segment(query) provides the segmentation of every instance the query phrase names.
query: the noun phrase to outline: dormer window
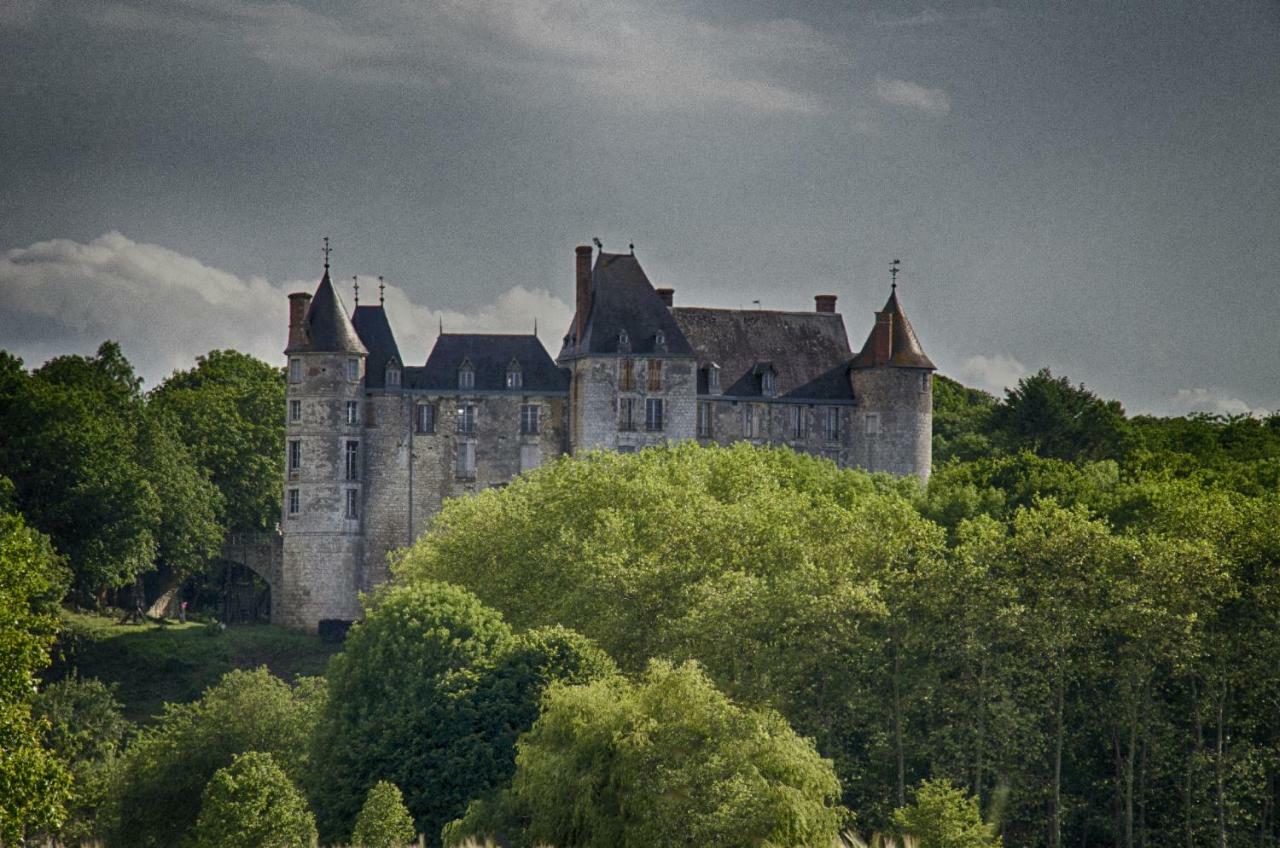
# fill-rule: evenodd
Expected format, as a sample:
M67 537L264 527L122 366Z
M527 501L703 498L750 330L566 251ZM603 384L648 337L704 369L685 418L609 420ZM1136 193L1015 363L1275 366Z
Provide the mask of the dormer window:
M665 352L667 349L665 334L659 330L655 335L654 340L655 350L659 352Z
M707 367L707 391L711 394L720 394L720 367L715 363L710 363Z
M475 388L475 375L474 368L468 360L463 361L458 370L458 386L459 390L470 390Z
M761 376L762 393L767 396L771 396L775 394L775 374L771 371L765 371Z
M508 366L506 374L506 389L520 389L523 385L523 379L522 370L519 362L513 359Z
M626 353L631 351L631 344L629 335L625 328L619 331L618 338L618 348L619 352Z
M394 361L387 364L385 375L385 385L389 388L397 388L401 386L401 370L398 365Z

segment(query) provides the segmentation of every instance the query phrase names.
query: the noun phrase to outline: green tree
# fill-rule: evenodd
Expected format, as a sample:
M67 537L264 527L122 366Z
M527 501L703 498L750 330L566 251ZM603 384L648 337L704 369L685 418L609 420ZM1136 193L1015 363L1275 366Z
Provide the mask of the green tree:
M968 388L940 374L935 376L933 383L932 451L934 464L938 465L950 459L971 460L992 454L994 447L991 442L991 421L996 402L994 397L980 390Z
M315 818L307 808L305 798L270 754L253 751L236 756L229 766L219 769L205 787L194 834L196 848L243 848L247 846L270 846L274 848L312 848L316 842Z
M363 848L403 848L414 840L416 834L412 817L404 804L402 794L395 784L385 781L379 781L370 789L355 823L352 836L353 845Z
M838 804L839 786L830 763L818 756L811 743L797 736L777 712L740 709L719 692L695 663L677 667L655 661L635 685L618 676L581 686L555 685L548 691L540 718L520 742L517 768L510 789L492 804L473 804L465 818L446 828L447 845L471 836L506 835L517 845L575 845L584 848L661 848L690 845L745 846L768 845L829 846L848 815Z
M28 696L35 690L35 673L49 662L49 649L57 630L57 604L65 587L66 575L47 538L26 527L20 517L0 511L0 842L17 843L29 832L56 829L62 823L69 794L69 776L54 754L42 744L43 721L32 717Z
M1022 379L993 410L991 423L997 443L1012 451L1026 449L1044 457L1071 460L1121 458L1129 449L1130 429L1119 401L1103 401L1082 385L1073 386L1066 377L1055 378L1046 367L1034 375Z
M894 814L894 824L902 831L913 836L918 840L920 848L1000 848L1002 841L982 819L976 799L944 780L924 780L916 789L914 801L910 806L898 809Z
M366 600L366 618L349 633L342 653L332 659L328 673L329 699L314 740L315 762L312 795L326 841L346 840L368 789L380 780L390 780L402 789L418 831L436 835L446 822L460 815L470 800L483 797L505 784L514 768L516 736L534 722L541 692L552 680L586 681L615 671L609 658L581 637L564 630L538 630L515 637L497 612L483 606L475 596L453 585L425 582L409 586L389 586Z
M105 818L105 835L110 845L162 848L181 843L198 815L201 790L217 770L230 764L235 756L252 750L268 754L298 783L309 770L308 742L325 692L321 680L304 680L294 689L262 668L252 671L232 671L203 693L198 701L188 704L168 704L156 723L141 730L124 752Z
M87 679L71 676L45 686L33 699L33 710L47 722L43 741L70 769L73 779L73 793L66 820L56 833L65 842L97 836L97 815L106 800L110 783L119 764L120 751L132 724L122 716L121 707L114 695L115 688L95 679Z
M269 530L279 520L284 444L285 388L283 372L251 356L231 350L215 350L199 358L194 369L175 372L151 393L150 402L182 425L176 431L222 495L226 525L234 531Z

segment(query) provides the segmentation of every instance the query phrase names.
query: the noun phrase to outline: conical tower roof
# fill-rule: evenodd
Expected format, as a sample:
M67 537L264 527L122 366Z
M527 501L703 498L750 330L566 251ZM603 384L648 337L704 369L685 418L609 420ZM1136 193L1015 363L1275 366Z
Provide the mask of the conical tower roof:
M332 282L326 265L324 275L310 304L305 320L307 343L305 348L306 352L337 352L359 354L368 354L361 341Z
M852 367L858 368L880 366L887 366L936 370L936 367L925 353L897 298L895 287L883 309L877 312L877 320L862 349L852 362ZM883 355L877 357L877 351L887 351L887 361Z

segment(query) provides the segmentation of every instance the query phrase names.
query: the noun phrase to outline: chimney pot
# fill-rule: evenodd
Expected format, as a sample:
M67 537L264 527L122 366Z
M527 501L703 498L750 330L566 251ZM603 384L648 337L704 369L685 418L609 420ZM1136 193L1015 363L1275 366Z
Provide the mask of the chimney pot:
M591 290L592 274L591 269L593 248L589 245L580 245L575 248L576 260L575 279L576 283L575 328L576 344L581 352L588 318L591 307Z
M670 288L657 288L656 292L663 302L668 308L673 306L674 289Z
M837 295L815 295L815 306L816 312L823 313L834 313L836 310Z
M873 352L874 356L874 364L878 366L888 365L892 356L892 338L893 324L892 313L886 312L876 312L876 325L874 331L876 335Z
M305 292L296 292L289 295L290 308L289 317L289 326L288 347L292 349L302 347L307 344L305 320L312 298L312 294Z

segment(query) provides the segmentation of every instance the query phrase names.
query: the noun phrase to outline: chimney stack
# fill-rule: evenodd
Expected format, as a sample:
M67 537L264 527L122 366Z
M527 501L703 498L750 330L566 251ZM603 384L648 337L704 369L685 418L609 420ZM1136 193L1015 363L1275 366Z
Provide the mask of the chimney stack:
M876 312L875 340L873 348L874 362L876 366L888 365L892 355L893 315L888 311Z
M289 295L289 326L288 349L293 350L305 347L308 342L306 333L305 320L312 298L312 294L305 292L297 292Z
M817 313L835 313L837 295L815 295L815 308Z
M576 313L575 328L576 344L580 351L582 344L591 307L592 257L592 247L588 245L580 245L575 248L576 258Z
M656 288L656 292L663 302L669 308L673 306L674 289L670 288Z

